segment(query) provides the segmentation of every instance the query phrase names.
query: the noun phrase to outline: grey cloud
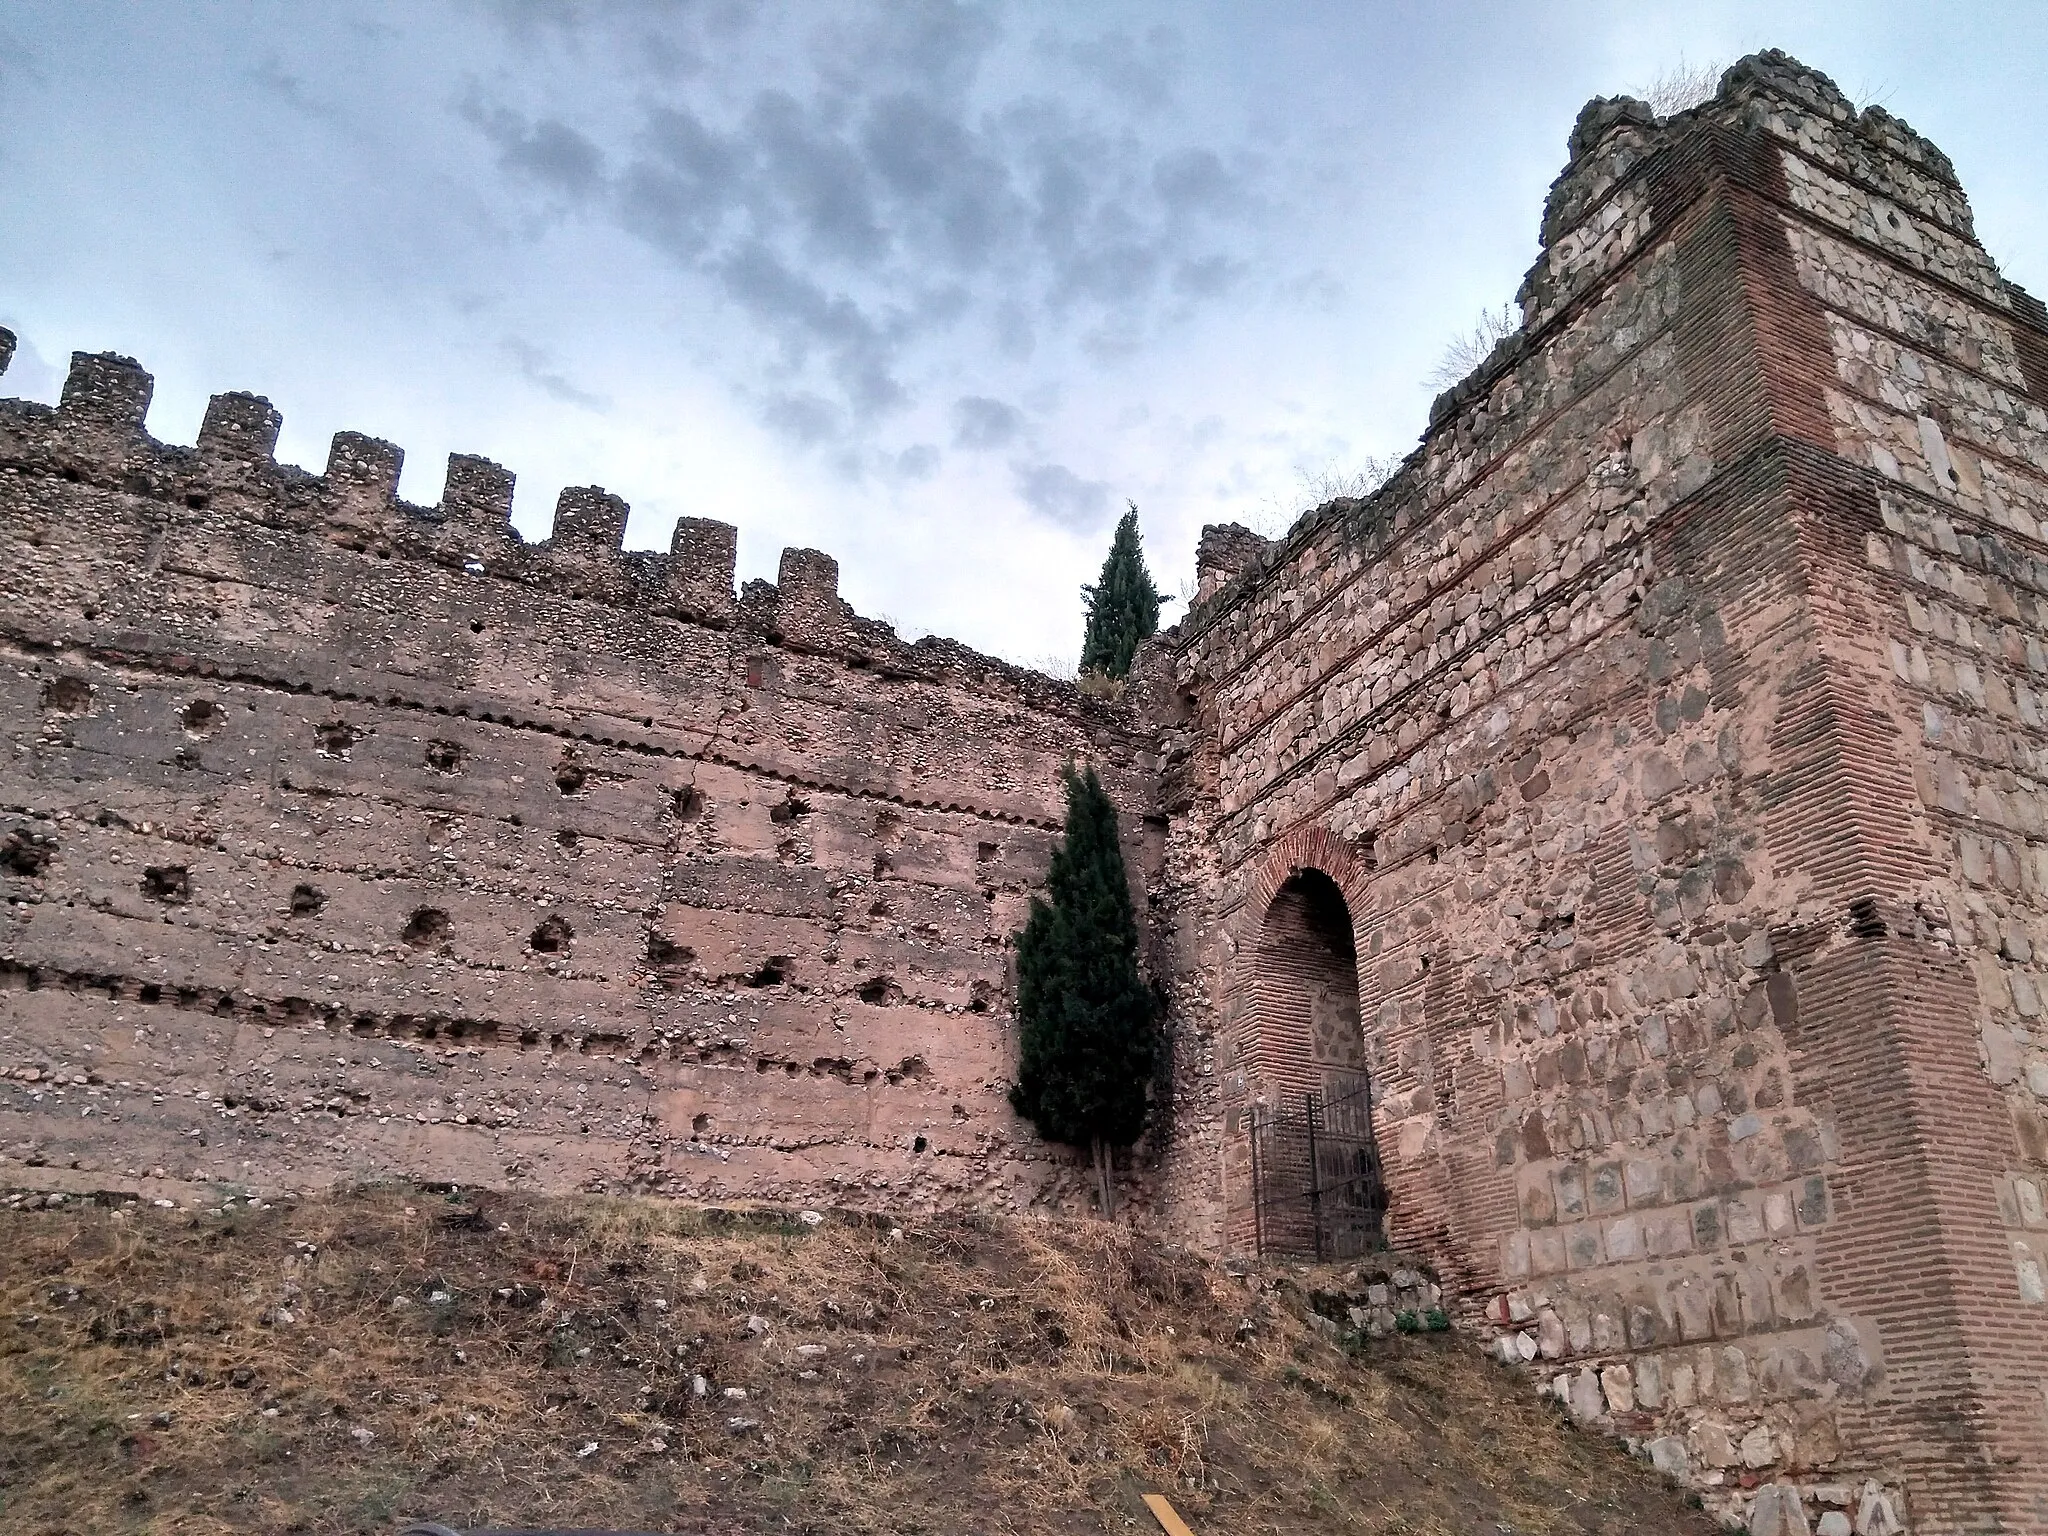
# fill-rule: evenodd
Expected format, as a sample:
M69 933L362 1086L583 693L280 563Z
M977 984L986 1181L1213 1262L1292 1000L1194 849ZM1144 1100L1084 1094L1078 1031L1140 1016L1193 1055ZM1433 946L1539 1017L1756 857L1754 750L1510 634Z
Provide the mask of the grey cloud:
M1213 150L1198 147L1180 150L1162 157L1154 163L1153 185L1164 203L1175 211L1197 210L1210 211L1225 207L1239 195L1236 180L1225 168L1221 159Z
M717 239L730 213L737 207L746 177L746 160L732 139L709 129L696 115L686 110L658 109L650 114L642 135L645 157L634 162L623 176L619 205L621 222L630 231L673 256L693 260Z
M1062 267L1060 287L1064 296L1090 299L1109 307L1127 307L1154 286L1162 263L1159 250L1133 239L1080 251Z
M842 430L841 412L830 402L814 394L781 395L769 401L762 412L763 420L775 432L801 446L810 447L830 441L839 436Z
M576 386L552 366L551 360L541 349L521 338L510 337L503 342L502 349L524 378L556 400L598 413L608 412L612 403L608 397L586 391Z
M1219 296L1235 288L1248 269L1244 263L1222 254L1214 254L1202 258L1179 262L1174 269L1172 285L1176 293L1191 299L1205 299Z
M1035 510L1053 522L1077 532L1086 531L1098 525L1109 500L1110 487L1104 482L1084 480L1062 464L1022 465L1013 465L1020 495Z
M286 70L274 55L246 71L246 78L294 110L308 117L322 121L335 121L339 116L339 110L333 103L320 100L308 94L302 79Z
M849 146L814 126L804 108L784 91L762 92L749 116L749 127L771 184L778 189L816 251L856 266L872 265L886 255L891 242L878 221L867 184L867 168Z
M1026 102L1005 113L999 127L1004 138L1015 146L1032 205L1032 233L1043 247L1056 252L1070 249L1081 239L1097 199L1096 186L1113 175L1113 148L1106 137L1075 125L1062 110L1046 102Z
M986 397L971 396L960 398L955 404L955 445L966 449L983 450L1005 447L1016 438L1022 426L1022 415L1012 406L1002 401Z
M997 304L994 318L994 334L997 345L1005 356L1018 361L1027 360L1036 348L1036 329L1030 309L1020 302L1010 300Z
M1232 287L1241 269L1203 221L1249 203L1248 175L1222 150L1141 132L1133 99L1163 101L1178 66L1179 38L1169 29L1072 41L1041 36L1034 54L1045 62L1023 93L983 72L1001 31L991 8L924 0L815 20L802 10L759 27L737 17L730 40L706 41L719 11L695 9L672 28L686 45L718 53L727 89L705 80L649 84L617 140L595 141L559 111L528 116L473 102L465 109L511 175L605 208L611 219L692 277L710 281L767 341L765 384L775 429L793 440L835 443L910 402L926 381L940 335L965 323L996 358L1029 358L1040 337L1071 340L1098 357L1128 354ZM534 8L507 22L535 46L632 52L650 13L616 0L556 15ZM962 446L1002 448L1017 440L1015 413L954 422ZM1070 88L1077 75L1106 85L1102 106L1077 105ZM1041 476L1041 496L1072 514L1073 496Z
M1010 169L981 146L963 123L940 112L929 102L905 93L880 99L871 110L862 135L862 149L880 181L894 195L906 220L927 230L956 267L975 271L987 265L998 242L1014 235L1024 210L1011 185Z
M730 43L753 24L751 8L734 4L680 5L674 0L585 0L570 6L555 0L492 0L482 8L509 34L515 45L526 51L543 42L552 42L574 53L602 49L610 62L657 80L670 81L703 73L707 66L705 43Z
M757 243L741 249L721 264L720 270L727 292L757 316L778 324L793 361L800 361L809 343L821 344L832 356L834 374L862 414L873 414L902 404L906 393L888 371L894 348L881 329L848 296L829 294L822 286L793 270L763 245Z
M815 55L821 75L836 89L854 95L878 80L916 82L940 95L957 96L970 88L985 56L1000 36L1000 26L991 6L959 4L954 0L894 0L858 23L829 25L821 29Z
M937 447L931 444L916 444L898 454L894 464L895 472L902 478L914 480L928 479L936 470L940 461L940 453Z
M523 140L503 147L505 164L574 196L585 196L602 180L604 163L602 154L587 137L557 120L545 120L535 125Z
M603 184L605 171L604 154L586 135L555 118L529 123L511 110L470 101L459 109L497 149L501 167L575 199L587 198Z
M1070 40L1043 33L1035 44L1040 55L1065 64L1106 91L1154 109L1167 104L1181 73L1183 49L1180 33L1162 24L1148 29L1141 40L1119 30L1088 40Z
M0 82L19 81L34 85L44 85L47 79L39 66L34 52L15 34L0 29Z

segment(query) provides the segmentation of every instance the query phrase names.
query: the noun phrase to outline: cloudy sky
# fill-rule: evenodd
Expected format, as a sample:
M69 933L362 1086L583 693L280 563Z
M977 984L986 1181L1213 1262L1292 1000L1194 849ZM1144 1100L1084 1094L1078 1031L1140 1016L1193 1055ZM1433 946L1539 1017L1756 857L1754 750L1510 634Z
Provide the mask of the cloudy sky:
M515 522L540 538L561 485L600 482L633 503L629 544L662 548L677 514L739 524L741 576L772 575L783 544L817 545L840 557L843 591L861 611L1026 660L1078 651L1078 600L1126 498L1137 501L1160 585L1179 589L1205 521L1283 525L1321 483L1414 445L1446 341L1515 293L1577 107L1670 71L1781 45L1915 124L1957 161L1989 247L2013 278L2048 294L2048 218L2037 150L2048 141L2048 5L1692 3L1182 3L904 0L888 4L486 0L373 4L15 0L0 9L0 317L23 341L1 391L53 401L71 349L127 351L157 375L152 431L189 443L212 391L255 389L283 410L282 457L319 469L335 429L368 430L404 447L406 496L434 502L449 451L485 453L518 473Z

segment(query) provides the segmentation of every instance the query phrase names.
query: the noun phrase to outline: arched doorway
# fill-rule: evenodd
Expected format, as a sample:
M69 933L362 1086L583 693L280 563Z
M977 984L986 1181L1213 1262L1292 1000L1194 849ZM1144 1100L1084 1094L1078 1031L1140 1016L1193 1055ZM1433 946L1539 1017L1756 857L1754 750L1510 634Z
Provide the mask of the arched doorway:
M1296 1254L1323 1259L1348 1258L1383 1245L1386 1198L1372 1122L1371 1084L1362 1026L1356 944L1350 908L1337 881L1316 868L1294 870L1273 895L1261 921L1252 957L1248 1066L1254 1101L1249 1116L1252 1240L1259 1252Z
M1326 1100L1341 1098L1360 1085L1366 1066L1360 1011L1356 950L1350 911L1337 882L1318 869L1304 869L1289 876L1272 899L1260 926L1252 981L1258 1041L1257 1073L1271 1093L1318 1093Z

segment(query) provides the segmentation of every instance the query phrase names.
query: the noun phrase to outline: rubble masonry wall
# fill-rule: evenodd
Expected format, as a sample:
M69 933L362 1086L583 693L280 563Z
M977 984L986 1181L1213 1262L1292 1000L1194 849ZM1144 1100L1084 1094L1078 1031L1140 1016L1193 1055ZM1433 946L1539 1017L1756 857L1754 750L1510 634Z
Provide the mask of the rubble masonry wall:
M2048 939L2048 733L2048 324L1975 243L1967 201L1939 150L1780 54L1738 64L1712 102L1665 123L1626 99L1588 107L1546 211L1544 252L1522 290L1524 329L1440 405L1422 448L1379 494L1322 508L1267 550L1216 538L1197 609L1174 635L1163 781L1177 995L1213 1071L1186 1091L1215 1128L1213 1219L1242 1242L1250 1199L1246 1111L1298 1086L1302 1031L1260 1004L1258 935L1276 894L1297 869L1320 868L1344 890L1357 937L1360 1001L1398 1245L1432 1254L1511 1360L1528 1362L1577 1416L1623 1433L1755 1531L2023 1530L2048 1523L2047 1042L2036 953Z
M778 583L733 592L734 529L685 518L667 555L620 552L627 507L594 487L564 492L550 540L527 547L508 529L512 476L483 460L455 457L437 508L398 502L396 448L344 432L321 477L275 464L276 412L253 395L216 397L196 448L164 447L143 431L150 378L124 358L78 356L59 408L0 404L0 1157L59 1187L290 1189L368 1178L894 1206L1063 1207L1088 1186L1070 1151L1040 1144L1004 1097L1014 1061L1006 942L1043 874L1063 813L1059 767L1072 754L1094 760L1126 813L1140 884L1153 846L1148 759L1115 705L938 640L909 645L845 607L829 556L786 550Z

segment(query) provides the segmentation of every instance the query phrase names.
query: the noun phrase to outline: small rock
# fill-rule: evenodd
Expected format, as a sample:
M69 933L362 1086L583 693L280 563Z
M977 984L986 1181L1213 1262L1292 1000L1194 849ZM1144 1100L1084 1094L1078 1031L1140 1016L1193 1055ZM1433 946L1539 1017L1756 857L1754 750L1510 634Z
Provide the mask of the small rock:
M746 1389L739 1387L729 1387L723 1390L723 1396L728 1399L737 1401L744 1400L749 1396Z
M1777 1459L1777 1449L1769 1427L1758 1425L1745 1434L1740 1443L1740 1455L1744 1465L1753 1469L1768 1466Z
M598 1452L599 1444L595 1441L588 1441L579 1447L575 1454L578 1459L585 1459Z
M1901 1536L1905 1528L1896 1513L1889 1494L1875 1480L1865 1480L1855 1523L1856 1536Z
M703 1375L697 1374L692 1376L691 1387L693 1395L701 1398L708 1395L709 1383Z
M1813 1536L1797 1487L1783 1483L1772 1483L1759 1489L1752 1504L1748 1524L1749 1536Z
M798 1213L797 1220L808 1227L815 1227L821 1224L824 1219L821 1213L811 1210L805 1210Z
M727 1424L730 1431L736 1434L743 1434L759 1428L759 1421L750 1418L740 1417L732 1417L727 1420Z
M359 1446L366 1447L373 1442L376 1437L373 1431L363 1426L351 1427L350 1434Z
M648 1443L648 1448L655 1453L661 1453L666 1451L668 1447L667 1443L664 1439L657 1437L651 1439Z
M820 1344L804 1344L796 1347L794 1352L799 1358L808 1359L815 1359L823 1356L828 1353L828 1346Z
M1634 1411L1635 1401L1632 1373L1627 1365L1620 1363L1603 1368L1600 1376L1602 1388L1609 1410L1616 1413L1626 1413Z
M1689 1459L1684 1441L1674 1436L1665 1436L1649 1442L1647 1449L1654 1467L1665 1475L1675 1478L1685 1478L1689 1469Z
M1853 1536L1853 1529L1848 1517L1845 1513L1839 1510L1831 1510L1822 1514L1816 1528L1816 1536Z
M1572 1413L1580 1422L1590 1422L1600 1417L1605 1408L1605 1399L1598 1373L1590 1367L1573 1376L1567 1402Z
M756 1337L768 1333L771 1326L767 1319L757 1314L753 1314L748 1317L745 1324L745 1333Z

